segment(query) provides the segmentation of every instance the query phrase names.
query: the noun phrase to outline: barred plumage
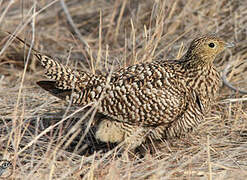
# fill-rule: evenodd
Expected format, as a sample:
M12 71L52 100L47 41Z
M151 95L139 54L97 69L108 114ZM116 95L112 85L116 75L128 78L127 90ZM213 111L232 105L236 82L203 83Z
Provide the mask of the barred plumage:
M156 60L150 63L144 63L131 66L113 73L110 77L99 75L95 75L81 71L80 72L74 71L52 59L35 51L33 52L46 70L46 76L53 81L43 81L37 82L40 86L54 95L62 99L72 100L72 103L82 106L92 102L100 101L98 107L98 112L103 114L107 117L100 121L96 137L102 141L109 142L121 142L135 134L136 136L130 140L126 140L127 145L135 147L141 144L146 138L157 139L176 137L188 132L198 125L203 120L215 98L220 82L220 77L213 64L216 55L223 51L227 44L222 40L213 36L196 38L191 44L186 54L180 60Z

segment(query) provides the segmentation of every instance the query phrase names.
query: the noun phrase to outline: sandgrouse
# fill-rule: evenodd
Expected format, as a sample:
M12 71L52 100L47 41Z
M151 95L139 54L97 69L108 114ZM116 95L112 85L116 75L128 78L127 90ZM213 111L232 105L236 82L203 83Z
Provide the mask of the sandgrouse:
M221 39L214 36L204 36L194 39L191 43L186 53L178 60L165 60L161 59L148 63L143 63L123 68L111 74L111 76L96 75L86 72L73 70L67 66L63 65L49 57L34 50L34 54L46 70L46 75L49 81L38 81L38 85L59 98L70 101L74 104L79 106L83 106L91 103L98 102L97 111L106 117L99 121L95 137L104 142L118 143L124 141L125 144L134 148L138 146L148 138L152 140L167 139L167 138L178 137L190 131L203 121L211 106L215 99L220 83L220 77L213 64L215 57L230 45Z

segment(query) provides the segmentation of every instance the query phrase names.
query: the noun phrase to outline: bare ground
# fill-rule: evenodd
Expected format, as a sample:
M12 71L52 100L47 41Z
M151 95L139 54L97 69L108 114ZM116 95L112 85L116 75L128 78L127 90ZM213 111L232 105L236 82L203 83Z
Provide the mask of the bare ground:
M119 152L115 145L98 142L94 137L94 126L87 132L87 125L90 121L91 115L84 117L88 110L71 106L50 95L36 85L36 81L42 79L42 70L33 57L29 55L29 49L17 41L13 41L1 31L0 38L0 146L1 159L9 160L13 164L0 176L16 179L160 179L247 179L247 95L234 91L223 85L220 90L218 101L213 107L205 123L201 124L197 130L179 139L167 140L156 146L154 153L147 153L141 158L134 153L130 159L130 152ZM219 71L226 75L227 80L237 89L247 91L247 43L246 39L247 29L247 2L243 1L183 0L166 1L134 0L83 0L58 1L52 0L28 1L0 1L0 16L1 30L16 34L37 49L72 67L87 70L96 73L106 73L113 69L158 58L171 59L179 58L186 50L188 44L191 40L199 35L214 33L228 41L237 43L235 47L226 51L217 59L215 63Z

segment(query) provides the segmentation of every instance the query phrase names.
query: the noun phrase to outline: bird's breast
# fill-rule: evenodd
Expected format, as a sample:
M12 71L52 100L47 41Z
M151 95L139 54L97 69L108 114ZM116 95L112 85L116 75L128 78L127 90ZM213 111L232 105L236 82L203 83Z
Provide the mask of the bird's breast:
M192 72L188 77L189 77L185 83L188 88L195 91L198 96L199 100L203 107L203 112L206 113L209 111L211 106L214 102L217 95L217 92L219 88L220 82L220 76L219 74L214 67L209 68L211 69L202 70L195 73L195 71L193 76Z

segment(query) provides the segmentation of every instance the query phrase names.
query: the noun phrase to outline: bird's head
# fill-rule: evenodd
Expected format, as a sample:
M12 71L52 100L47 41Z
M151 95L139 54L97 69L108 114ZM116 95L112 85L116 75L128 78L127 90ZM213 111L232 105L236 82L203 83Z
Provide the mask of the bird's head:
M225 48L234 46L233 45L233 43L227 43L223 40L217 37L213 36L205 36L194 39L193 41L192 41L188 50L184 57L188 60L193 61L192 64L198 65L202 64L203 65L208 64L212 64L212 63L217 55L222 52Z

